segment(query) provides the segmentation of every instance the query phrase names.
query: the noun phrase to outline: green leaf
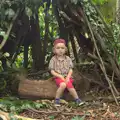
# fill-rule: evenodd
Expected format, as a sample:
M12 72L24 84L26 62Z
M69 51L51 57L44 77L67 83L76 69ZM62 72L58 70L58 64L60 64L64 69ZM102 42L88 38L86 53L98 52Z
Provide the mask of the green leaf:
M9 113L10 120L13 116L15 115L13 113Z
M24 109L32 108L30 107L32 106L28 103L24 104L23 104L21 108Z
M54 120L55 118L55 116L49 116L49 118L50 120Z
M9 57L11 55L7 52L6 51L3 55L5 56L3 57Z
M99 4L102 5L110 0L92 0L95 4Z
M0 31L0 36L5 36L5 31Z
M78 2L78 0L71 0L71 3L77 4Z
M11 64L10 61L6 60L8 61L6 63L9 68L11 68Z
M0 104L0 109L7 112L7 106L6 105Z
M10 8L5 11L5 15L7 15L9 19L13 17L15 14L14 10Z
M85 115L79 119L80 120L85 120Z
M15 106L11 106L10 109L11 112L15 112L16 111L16 107Z
M40 103L36 103L35 106L37 109L44 107L42 106L44 105Z
M74 117L70 120L85 120L85 114L83 117L77 116Z
M27 16L30 16L28 17L32 16L32 10L28 7L25 8L25 9Z

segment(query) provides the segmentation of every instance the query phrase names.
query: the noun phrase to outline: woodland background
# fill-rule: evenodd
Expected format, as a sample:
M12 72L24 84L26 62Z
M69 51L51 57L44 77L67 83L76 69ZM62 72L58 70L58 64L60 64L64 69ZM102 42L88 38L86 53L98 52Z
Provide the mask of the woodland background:
M11 100L12 99L16 99L16 97L14 98L11 96L17 96L17 91L19 84L18 75L23 75L27 78L32 80L47 79L51 77L48 71L48 65L49 61L52 56L52 51L53 43L54 39L58 38L62 38L66 40L68 49L68 54L72 59L74 63L75 67L75 71L74 75L77 79L76 84L83 84L85 86L80 89L84 94L89 91L97 91L98 92L103 91L102 95L99 95L100 97L107 92L107 97L104 99L115 101L115 104L119 105L119 101L120 67L120 28L120 0L33 0L1 0L0 7L0 88L1 102L5 101L4 97ZM4 105L4 111L11 111L12 108L14 112L23 109L16 110L16 106L13 102L9 104L9 100L7 100ZM42 104L37 104L36 107L45 106ZM78 80L80 79L84 80L81 82ZM110 99L109 99L108 95L111 95ZM1 107L3 111L3 103ZM19 78L24 80L24 77ZM5 106L7 103L8 101L8 105L9 106ZM78 89L81 87L78 85ZM11 110L7 110L8 107ZM27 103L28 107L30 104Z

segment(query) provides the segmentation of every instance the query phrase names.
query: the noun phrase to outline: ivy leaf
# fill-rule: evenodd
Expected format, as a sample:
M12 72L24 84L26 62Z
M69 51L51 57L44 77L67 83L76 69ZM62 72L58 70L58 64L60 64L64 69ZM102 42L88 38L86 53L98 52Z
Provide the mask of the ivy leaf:
M0 31L0 36L5 36L5 31Z
M16 111L16 107L15 106L11 106L10 109L11 112L15 112Z
M31 107L31 105L27 103L25 104L23 104L21 108L24 109L32 108Z
M0 109L2 109L2 110L7 112L7 106L6 105L0 104Z
M78 2L78 0L71 0L71 3L77 4Z
M38 109L44 106L41 104L37 104L34 106Z
M3 57L9 57L11 55L7 52L6 51L3 55L5 56Z
M25 8L26 14L28 17L32 16L32 10L28 7Z
M9 60L8 59L6 63L9 68L11 68L11 64Z
M14 10L10 8L5 11L5 15L7 15L9 19L13 17L15 14Z

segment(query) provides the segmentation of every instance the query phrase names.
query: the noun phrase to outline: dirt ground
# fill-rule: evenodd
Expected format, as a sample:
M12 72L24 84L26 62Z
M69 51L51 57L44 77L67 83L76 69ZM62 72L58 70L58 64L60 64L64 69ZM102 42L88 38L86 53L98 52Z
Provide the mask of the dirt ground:
M86 101L84 98L85 102L86 103L80 106L78 106L73 102L69 101L69 102L62 100L61 101L61 106L57 107L54 105L54 101L48 100L38 100L34 102L42 102L47 104L48 106L47 108L41 109L30 109L26 110L19 115L32 118L42 120L120 120L120 108L114 101L113 96L112 98L111 93L110 93L106 95L105 94L101 96L98 96L98 94L94 95L93 94L87 95ZM119 99L118 97L118 101L119 103ZM93 97L90 97L91 96Z

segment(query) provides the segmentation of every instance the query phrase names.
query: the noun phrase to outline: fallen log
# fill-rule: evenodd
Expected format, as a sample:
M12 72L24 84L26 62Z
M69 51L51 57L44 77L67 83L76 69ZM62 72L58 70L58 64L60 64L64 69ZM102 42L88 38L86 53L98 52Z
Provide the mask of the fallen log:
M57 87L55 83L56 82L51 79L53 78L51 78L47 80L33 80L25 79L21 81L20 80L18 91L19 96L22 98L38 99L43 98L49 99L53 99L54 98L56 93Z
M33 100L36 99L54 99L56 94L57 88L55 81L51 78L47 80L35 80L27 79L23 77L21 77L20 80L18 89L18 93L20 97L20 98L33 99ZM90 83L87 79L83 79L79 73L78 70L74 70L74 75L73 73L74 81L74 86L78 94L78 96L83 98L85 94L85 93L90 87ZM65 94L64 99L68 100L72 100L73 98L69 93L67 94Z

